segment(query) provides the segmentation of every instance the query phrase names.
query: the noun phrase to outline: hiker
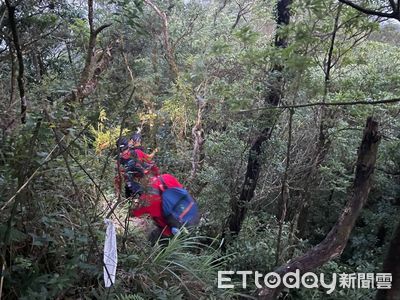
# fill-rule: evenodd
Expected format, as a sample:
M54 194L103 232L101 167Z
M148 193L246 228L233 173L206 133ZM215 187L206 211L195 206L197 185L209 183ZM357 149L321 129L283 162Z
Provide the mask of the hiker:
M118 173L114 179L114 184L118 194L120 193L121 189L121 182L124 178L125 186L125 197L128 198L137 194L141 194L143 190L139 181L145 174L145 170L142 165L138 159L135 151L129 147L129 141L126 137L122 137L117 140L118 155L117 164L117 169Z
M159 170L153 160L153 158L158 149L156 149L150 154L146 154L141 144L142 137L140 133L135 133L128 140L126 137L122 137L117 140L117 147L119 151L117 166L119 173L115 179L116 190L120 193L121 177L123 177L125 182L125 194L126 198L141 194L143 191L140 181L146 174L158 175Z
M162 191L160 177L162 177L167 186L171 188L176 187L181 188L182 186L177 179L173 176L169 174L162 174L162 175L150 177L149 180L148 186L145 193L141 195L140 199L143 206L139 208L131 210L131 215L135 217L140 217L145 214L148 214L153 220L157 228L150 233L149 240L153 246L161 235L164 238L172 237L172 233L171 228L168 224L163 214L162 209L162 199L161 195Z
M159 174L159 170L155 163L154 163L153 159L155 155L158 151L158 148L154 149L152 153L148 154L144 152L144 148L141 145L142 140L142 136L140 133L136 133L131 136L131 137L128 144L129 148L130 148L135 151L138 160L141 162L146 174L150 172L154 175L158 175Z
M160 236L169 238L176 234L178 234L186 222L193 226L198 225L198 210L197 205L183 187L181 183L171 174L164 174L149 178L149 184L147 189L145 189L145 193L141 195L140 199L144 206L132 210L131 213L133 217L139 217L145 214L149 214L156 224L157 228L150 234L149 239L153 246ZM180 208L182 209L177 216L172 210L176 210ZM181 216L185 217L185 219L176 220ZM187 197L182 195L187 194ZM179 198L176 198L177 194Z

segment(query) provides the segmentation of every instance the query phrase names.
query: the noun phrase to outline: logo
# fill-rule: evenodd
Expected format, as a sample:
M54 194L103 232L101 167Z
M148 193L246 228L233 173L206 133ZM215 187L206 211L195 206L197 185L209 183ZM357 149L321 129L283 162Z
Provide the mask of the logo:
M256 271L218 271L218 288L230 289L235 288L231 276L238 275L242 277L242 288L246 289L250 281L258 288L263 288L263 285L269 288L274 289L281 285L291 289L295 288L298 289L302 287L310 289L322 287L326 289L326 294L330 294L336 289L338 282L340 288L364 288L369 289L373 288L382 289L391 289L392 275L391 273L353 273L349 274L345 273L333 273L326 277L324 273L318 275L312 272L301 273L298 268L294 272L288 272L282 276L275 272L271 272L264 275L260 272Z

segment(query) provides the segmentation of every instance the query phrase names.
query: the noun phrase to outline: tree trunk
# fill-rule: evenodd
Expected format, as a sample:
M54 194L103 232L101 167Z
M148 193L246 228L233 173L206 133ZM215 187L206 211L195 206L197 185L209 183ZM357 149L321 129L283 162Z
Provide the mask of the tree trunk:
M255 189L257 184L260 171L261 165L259 157L260 156L263 142L269 139L271 128L265 128L253 143L250 149L244 183L243 184L240 195L238 200L236 199L232 199L231 206L232 211L228 221L229 230L235 234L239 233L247 211L247 205L251 200L253 198Z
M15 6L12 6L9 0L5 0L8 12L9 22L10 28L12 33L12 37L17 57L18 63L18 74L17 79L20 97L20 105L21 109L20 116L21 122L22 124L26 123L26 114L27 104L25 92L24 73L24 68L23 57L21 49L15 16Z
M391 289L379 289L376 296L376 300L396 300L400 299L400 221L395 232L385 259L384 261L382 273L392 273L392 285Z
M346 245L357 218L367 200L371 185L372 174L374 170L378 147L380 139L380 135L378 132L378 123L370 117L367 120L362 141L358 153L355 176L352 188L348 195L348 200L346 205L335 224L322 242L312 248L304 254L292 260L274 271L282 276L287 273L299 269L301 274L314 269L339 256L343 251ZM269 300L276 299L283 288L283 284L274 289L264 287L258 291L259 299Z
M94 91L98 83L99 77L106 69L112 57L111 54L111 46L104 50L98 51L95 50L97 37L101 31L112 25L110 24L104 24L95 29L94 25L94 21L93 0L88 0L88 20L90 31L89 41L85 61L85 65L80 75L78 86L65 97L62 101L68 103L76 101L81 101Z
M232 211L228 221L229 230L234 234L238 234L239 233L246 214L248 204L253 198L261 168L260 157L263 143L269 139L272 131L272 127L266 127L262 131L254 141L250 149L248 159L247 168L243 185L238 199L231 199L231 207ZM268 92L265 98L265 102L270 105L277 106L279 103L282 96L282 75L283 65L274 65L268 74L271 79L268 88ZM279 0L277 4L277 30L284 26L288 25L290 20L290 8L291 0ZM283 48L287 47L287 38L278 31L275 40L275 47L279 48Z
M14 52L13 52L11 47L12 47L10 42L10 52L11 68L10 87L10 95L9 106L11 107L13 104L15 100L15 92L17 72Z

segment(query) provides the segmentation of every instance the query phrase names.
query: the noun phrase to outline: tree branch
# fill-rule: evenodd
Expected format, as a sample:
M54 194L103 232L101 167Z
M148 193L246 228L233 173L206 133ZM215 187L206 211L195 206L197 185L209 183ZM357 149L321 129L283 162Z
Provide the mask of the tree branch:
M113 23L109 23L102 25L94 31L94 33L96 36L97 38L97 36L100 32L106 28L110 27L112 24Z
M231 213L227 222L227 226L233 235L237 235L240 231L247 212L247 206L254 196L261 169L262 163L260 158L262 151L262 147L265 141L269 140L278 118L279 114L269 117L272 127L265 127L253 141L249 152L247 166L245 176L238 199L235 197L231 198ZM272 78L268 86L268 90L265 96L264 102L278 107L282 97L283 87L283 80L282 71L285 66L278 64L274 64L268 72L268 76ZM276 17L277 23L277 29L281 28L288 25L290 21L290 6L293 0L279 0L277 3L277 13ZM275 37L274 47L282 49L286 48L288 42L286 37L281 35L281 31L277 30ZM223 250L227 248L224 243ZM225 237L226 230L223 234Z
M213 23L215 27L217 16L218 18L218 15L225 7L228 1L229 0L224 0L222 4L215 13L214 16L214 21Z
M338 1L349 6L359 11L368 15L373 15L386 18L391 18L398 19L398 16L396 16L395 12L390 13L386 13L370 9L364 8L350 1L346 0L340 0Z
M394 98L392 99L387 99L376 101L365 101L367 100L359 101L337 102L332 102L328 103L320 102L302 104L296 105L278 106L274 106L264 107L246 110L242 110L236 112L238 113L243 113L257 111L261 110L280 109L297 108L301 108L319 106L344 106L363 105L367 105L388 104L400 102L400 98Z
M15 55L12 49L12 47L10 47L10 58L11 62L10 87L10 95L9 106L11 107L14 102L15 98L15 94L16 76L16 70Z
M334 24L331 38L330 45L328 52L328 57L326 67L324 71L325 72L324 85L324 93L323 102L325 102L329 89L330 85L331 75L330 77L331 70L333 67L332 61L333 57L334 46L335 46L336 35L338 31L339 19L342 8L341 2L338 6L338 8L337 13L334 22Z
M94 32L93 15L93 0L88 0L88 20L90 31L91 36Z
M203 125L203 114L205 109L206 103L199 95L196 100L198 108L197 115L197 119L195 124L192 129L193 145L192 163L192 167L189 178L189 182L193 182L199 169L201 166L204 159L203 147L205 141Z

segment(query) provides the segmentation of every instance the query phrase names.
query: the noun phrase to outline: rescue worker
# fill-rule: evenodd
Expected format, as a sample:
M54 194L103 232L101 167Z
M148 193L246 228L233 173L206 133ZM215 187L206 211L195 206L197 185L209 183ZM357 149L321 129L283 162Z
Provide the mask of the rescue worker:
M140 217L143 215L148 214L155 223L156 227L149 235L149 240L153 246L160 237L163 238L169 238L180 231L179 229L174 227L170 227L166 219L163 214L162 203L162 199L161 195L165 188L183 188L182 184L171 174L161 174L163 175L149 177L148 185L144 192L140 197L140 202L142 206L131 211L131 215L134 217Z

